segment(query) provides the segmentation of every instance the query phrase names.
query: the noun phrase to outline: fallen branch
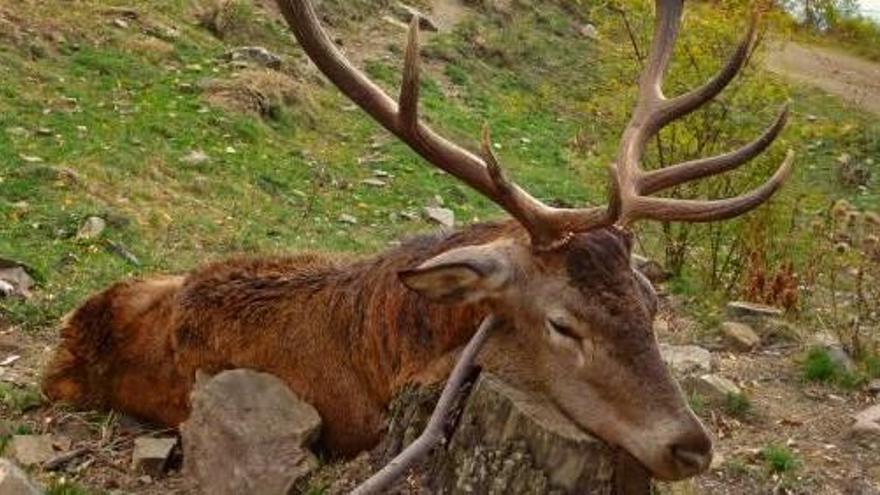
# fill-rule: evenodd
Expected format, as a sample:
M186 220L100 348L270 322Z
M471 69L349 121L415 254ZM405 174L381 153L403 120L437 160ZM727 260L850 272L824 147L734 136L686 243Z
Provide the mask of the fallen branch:
M47 461L43 464L43 468L48 471L56 470L72 460L92 451L92 449L87 447L80 448L58 455Z
M379 471L352 491L352 495L369 495L383 493L396 481L400 478L417 462L429 454L432 449L444 439L444 422L448 416L458 394L473 368L474 361L492 329L497 325L497 318L493 315L486 317L461 354L444 388L427 426L421 435Z

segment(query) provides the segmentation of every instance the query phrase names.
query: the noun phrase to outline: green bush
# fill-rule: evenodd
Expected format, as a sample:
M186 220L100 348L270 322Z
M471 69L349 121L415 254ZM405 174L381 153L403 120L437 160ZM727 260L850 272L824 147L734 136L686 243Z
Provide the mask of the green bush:
M790 472L796 469L801 464L795 453L787 447L771 444L762 449L761 454L767 468L773 473L777 473L781 474Z

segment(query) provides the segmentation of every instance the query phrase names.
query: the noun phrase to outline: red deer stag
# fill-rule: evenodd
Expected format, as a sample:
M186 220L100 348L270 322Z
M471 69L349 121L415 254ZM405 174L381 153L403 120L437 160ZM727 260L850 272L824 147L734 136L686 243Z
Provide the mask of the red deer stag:
M426 160L493 200L514 219L498 223L471 225L457 232L418 238L367 260L347 260L321 253L266 259L238 259L210 264L183 276L168 276L122 282L93 297L66 319L61 330L62 342L45 375L44 389L49 398L91 408L111 408L168 425L177 425L188 417L188 396L198 369L211 373L230 368L250 368L275 374L319 411L324 421L321 446L338 455L349 455L377 444L383 430L383 414L392 397L407 384L443 381L449 373L457 351L471 338L483 317L492 312L500 320L478 361L483 367L543 397L586 430L629 452L661 479L677 479L694 475L708 467L712 450L710 438L665 367L651 326L657 299L648 281L631 268L629 225L638 220L704 222L735 218L767 201L781 185L791 170L791 153L772 178L748 194L725 200L691 201L647 196L685 182L731 170L766 150L785 124L786 112L758 139L735 152L648 172L639 167L647 142L669 123L703 106L719 93L741 69L754 42L754 24L723 69L703 87L670 99L660 89L680 26L683 0L656 0L656 29L631 121L625 129L611 177L611 201L607 207L560 209L544 204L506 177L493 155L488 132L484 132L481 153L472 153L442 138L421 121L418 114L419 72L418 22L412 23L399 102L395 102L344 57L322 28L308 0L278 0L285 19L308 56L344 94Z

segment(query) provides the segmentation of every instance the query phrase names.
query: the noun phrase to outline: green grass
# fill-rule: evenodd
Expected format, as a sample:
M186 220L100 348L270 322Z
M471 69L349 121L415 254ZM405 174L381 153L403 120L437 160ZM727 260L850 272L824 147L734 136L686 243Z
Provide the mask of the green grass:
M787 447L778 445L768 445L761 450L761 455L769 472L781 474L789 473L797 469L800 465L800 460L794 452Z
M68 481L61 482L60 480L52 483L46 491L46 495L100 495L106 492L93 490L76 483Z
M21 413L33 408L37 407L42 404L42 398L39 391L34 388L28 387L20 387L10 384L2 383L0 386L0 402L6 407L16 412Z
M749 415L752 411L752 403L748 396L743 393L730 393L725 397L724 407L724 411L731 416L743 418Z
M862 385L865 379L858 371L854 372L845 369L833 360L829 353L825 348L815 347L809 350L802 364L803 378L810 382L814 382L834 384L846 389L854 389ZM870 361L866 361L866 366L870 367Z

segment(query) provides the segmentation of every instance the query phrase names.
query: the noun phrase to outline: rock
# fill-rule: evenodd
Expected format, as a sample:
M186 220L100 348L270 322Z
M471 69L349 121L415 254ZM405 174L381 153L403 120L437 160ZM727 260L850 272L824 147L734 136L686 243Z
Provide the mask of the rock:
M339 219L340 222L351 225L355 225L358 224L358 220L355 216L348 214L340 214Z
M106 228L107 224L103 218L95 216L90 216L85 221L78 231L76 237L79 239L93 239L101 235Z
M271 52L266 48L258 46L244 46L235 48L226 52L224 58L232 62L243 62L254 63L260 66L276 70L282 69L282 58L278 55Z
M0 296L10 297L15 296L27 298L30 297L30 291L34 287L35 282L28 272L25 266L10 260L0 259Z
M53 444L54 439L52 435L14 435L11 440L7 448L6 453L19 464L25 467L36 466L41 464L53 458L55 455Z
M592 24L584 24L579 30L581 35L587 38L595 41L600 39L599 33L597 28Z
M375 187L384 187L388 184L386 182L380 179L374 178L369 178L361 181L361 183L367 185Z
M754 349L760 344L761 340L760 336L749 325L742 323L728 321L722 323L721 329L726 340L734 350L741 351L750 351Z
M868 384L866 388L867 392L874 395L880 395L880 379L872 379Z
M854 361L837 338L827 333L816 333L809 340L809 346L823 349L827 354L835 366L848 372L855 372L857 367Z
M190 165L197 166L206 163L210 158L206 153L201 150L193 150L185 156L180 159L181 162Z
M877 404L854 415L855 422L851 427L849 432L850 438L859 443L865 445L874 446L880 443L880 404Z
M0 494L7 495L40 495L44 493L40 488L30 481L26 474L12 462L6 459L0 458Z
M730 395L740 395L742 390L732 381L716 374L705 374L698 376L691 376L685 379L682 383L682 388L686 391L691 394L695 393L708 402L715 404L724 404Z
M433 20L417 9L401 2L397 2L391 6L394 15L400 20L408 24L412 22L413 17L418 17L419 21L419 27L421 30L435 32L439 30L438 25Z
M156 438L143 436L135 439L131 465L132 470L139 474L147 475L155 479L163 476L174 448L177 443L177 438Z
M295 396L281 380L271 375L247 370L232 370L223 372L209 379L198 378L191 396L191 416L180 427L184 452L184 473L199 485L203 493L217 495L249 493L281 494L288 493L294 484L317 468L318 461L308 448L318 437L321 421L316 409Z
M511 493L559 494L612 493L617 485L626 483L631 489L625 493L649 493L650 476L633 461L579 428L547 401L511 386L495 375L483 371L473 386L447 447L436 451L423 465L415 478L426 488L419 493L465 494L470 493L502 494ZM398 448L415 439L426 423L439 392L432 394L424 389L414 389L394 401L388 438L394 439ZM396 452L386 451L383 456L389 458Z
M701 374L708 374L713 370L714 366L712 355L709 351L701 347L693 345L678 345L660 344L660 351L664 361L675 376L680 377L688 375Z
M121 18L117 18L113 20L113 25L121 29L126 29L130 26L128 22L124 19Z
M454 227L455 219L454 212L448 208L436 207L425 207L423 211L426 217L433 222L449 228Z
M734 301L728 303L726 307L727 313L732 319L749 318L769 318L780 317L784 314L782 309L766 305L742 301Z

